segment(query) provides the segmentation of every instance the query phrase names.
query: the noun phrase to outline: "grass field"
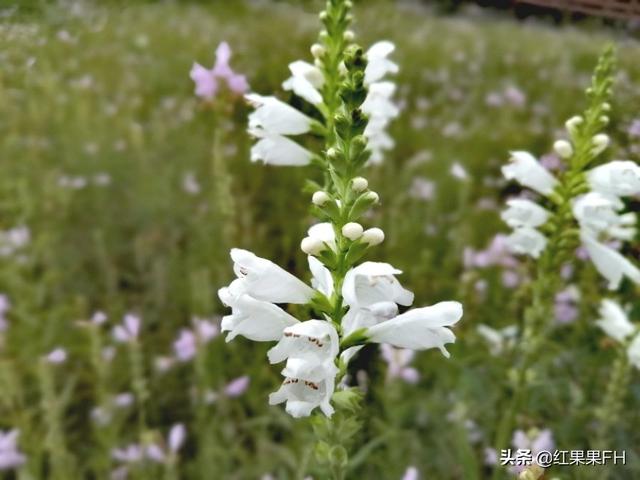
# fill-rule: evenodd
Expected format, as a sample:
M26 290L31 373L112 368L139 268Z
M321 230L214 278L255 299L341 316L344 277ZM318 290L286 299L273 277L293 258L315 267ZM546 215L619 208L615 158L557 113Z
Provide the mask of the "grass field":
M234 69L246 75L253 91L290 98L281 88L289 62L305 57L318 32L317 3L230 2L225 6L180 2L119 5L61 2L24 12L4 9L0 29L0 231L28 227L29 238L14 249L0 250L0 290L11 302L6 331L0 333L0 431L19 427L26 464L7 478L54 478L51 458L63 458L62 478L101 478L121 464L110 453L136 441L136 406L116 407L106 428L91 420L92 409L133 388L126 347L117 346L112 362L102 362L96 342L113 345L109 332L128 311L142 317L140 351L149 438L164 437L172 424L185 423L188 432L175 478L246 479L324 477L313 460L310 426L267 404L266 397L280 383L280 373L264 360L267 346L240 339L227 345L221 335L210 342L199 366L185 361L161 369L181 328L190 326L192 316L217 320L224 311L214 292L232 278L229 246L247 248L305 278L307 265L298 245L311 220L303 184L313 170L271 167L249 163L248 108L240 100L212 110L195 98L189 73L192 63L212 64L215 47L224 39L232 46ZM566 119L584 108L583 93L601 49L615 42L619 63L612 114L610 158L640 159L640 132L631 128L640 115L640 44L611 30L554 28L476 14L442 19L420 6L367 2L356 7L356 33L364 46L384 37L396 43L398 101L402 113L390 128L397 147L366 175L383 201L370 221L386 230L387 240L371 259L383 259L403 270L402 281L415 292L417 305L453 298L466 304L449 361L435 352L419 353L412 364L421 372L417 386L386 377L384 363L365 364L379 355L373 348L360 360L368 373L367 414L351 478L399 478L413 464L425 479L487 479L484 452L493 437L512 355L492 355L476 328L482 323L497 328L517 323L527 291L527 261L509 269L510 283L499 265L471 269L463 263L465 249L484 249L498 232L508 232L498 216L503 201L512 192L499 173L511 149L548 154ZM595 327L598 277L586 263L571 278L583 294L574 323L559 326L545 348L542 385L528 401L530 415L519 420L524 427L551 428L558 447L587 448L593 436L593 413L608 377L613 355ZM640 385L635 372L610 448L627 451L627 467L611 471L614 479L639 478ZM249 388L237 396L221 394L198 418L190 402L196 380L218 393L232 380L248 374ZM166 473L158 466L131 466L130 478L155 479ZM109 324L96 331L77 325L99 311L107 313ZM68 352L64 365L45 365L40 358L59 346ZM582 478L582 469L556 467L548 478ZM632 303L639 319L638 291L628 286L620 298ZM206 430L206 441L195 442L194 431Z

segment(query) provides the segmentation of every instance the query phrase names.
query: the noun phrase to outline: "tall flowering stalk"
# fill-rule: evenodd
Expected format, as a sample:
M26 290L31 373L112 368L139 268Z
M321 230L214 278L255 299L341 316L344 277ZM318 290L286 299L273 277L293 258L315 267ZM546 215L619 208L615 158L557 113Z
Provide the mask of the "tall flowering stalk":
M365 343L380 343L417 350L438 348L448 357L444 344L454 342L455 336L450 329L462 316L462 304L451 301L399 313L399 306L411 306L414 297L395 277L403 272L385 262L357 262L384 239L384 232L377 227L366 229L357 221L380 200L360 173L368 162L380 161L384 151L394 144L384 129L399 112L391 100L395 85L383 79L386 74L397 72L398 66L387 58L394 48L391 42L378 42L365 52L354 41L355 34L348 29L352 20L351 1L329 0L320 16L324 29L311 49L315 62L296 61L290 64L291 76L282 86L315 107L318 113L314 119L272 96L247 95L247 99L256 109L249 117L249 131L257 140L251 151L252 160L275 165L316 165L324 175L324 186L313 182L312 212L321 222L311 226L300 247L307 256L312 278L310 286L268 260L242 249L231 249L237 279L218 292L222 302L233 309L222 321L222 331L228 331L227 342L240 335L252 340L278 342L267 354L271 364L285 362L282 386L268 398L271 404L286 403L286 411L294 417L306 417L318 407L331 421L316 419L314 429L319 440L316 451L318 458L328 464L334 478L343 478L348 465L347 440L358 429L351 413L359 397L353 390L338 387L343 381L349 361ZM314 314L312 319L300 321L276 304L305 304ZM307 133L322 137L324 144L322 151L312 152L293 139ZM347 414L332 417L336 407L343 406Z
M575 252L578 247L584 247L597 271L607 280L609 289L617 289L625 277L640 284L640 269L607 243L613 240L631 240L635 234L636 216L631 213L620 213L624 208L623 197L640 193L640 167L633 162L617 160L593 167L609 143L609 137L601 132L609 122L611 89L613 81L614 58L612 49L607 49L600 58L592 79L592 84L586 91L589 104L583 115L573 117L566 122L568 140L561 139L554 143L554 150L566 163L567 169L557 177L544 168L530 153L522 151L513 152L510 163L502 168L506 180L514 180L540 195L540 204L525 198L509 200L501 218L514 229L507 241L512 252L536 258L534 281L531 286L531 305L524 310L524 327L520 344L521 360L515 368L513 397L498 429L496 444L497 449L506 448L509 434L526 397L529 374L551 323L554 296L562 287L561 266L576 259ZM500 469L495 469L494 479L500 477Z

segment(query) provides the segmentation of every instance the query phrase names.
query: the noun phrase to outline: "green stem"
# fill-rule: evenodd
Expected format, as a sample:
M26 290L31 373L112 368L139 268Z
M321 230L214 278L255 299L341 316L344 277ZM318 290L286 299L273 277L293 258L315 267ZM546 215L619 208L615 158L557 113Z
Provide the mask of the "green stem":
M144 368L143 357L140 344L135 340L129 343L129 348L130 364L132 379L132 386L137 400L138 414L138 431L141 442L147 429L146 404L148 397L148 392L146 380L144 373Z

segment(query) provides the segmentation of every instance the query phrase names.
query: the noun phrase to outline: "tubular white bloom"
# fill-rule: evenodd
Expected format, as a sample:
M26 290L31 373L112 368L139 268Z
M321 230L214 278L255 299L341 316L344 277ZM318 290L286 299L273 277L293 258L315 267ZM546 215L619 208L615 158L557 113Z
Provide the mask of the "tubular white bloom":
M316 258L312 256L308 256L308 262L310 270L312 274L312 286L326 296L329 297L333 294L334 289L333 278L329 270Z
M392 82L386 81L371 84L366 98L361 107L362 111L369 116L370 121L381 121L385 122L398 116L400 112L398 107L393 103L391 99L396 89L396 85Z
M367 307L380 302L394 302L406 306L413 304L414 294L403 288L395 277L402 272L387 263L373 262L365 262L348 271L343 282L342 293L345 303L352 308L358 308Z
M610 337L619 342L623 341L635 331L635 326L630 322L626 313L618 303L609 299L603 299L600 304L599 313L601 318L596 321L596 324Z
M627 349L627 355L629 360L632 365L639 369L640 369L640 334L637 334L634 338L629 345Z
M317 255L321 252L326 248L325 244L317 238L305 237L301 240L300 247L303 252L308 255Z
M380 80L389 73L396 74L399 70L398 65L387 58L395 49L395 45L391 42L387 41L380 41L372 45L366 52L367 64L365 71L365 77L364 81L365 85L369 85Z
M387 343L397 347L418 350L433 348L439 348L446 358L450 356L446 349L445 344L455 342L455 336L451 330L447 328L459 321L463 313L462 303L453 301L447 301L428 307L412 309L392 319L369 328L367 334L369 341L377 343Z
M335 232L332 224L327 222L321 222L310 227L308 231L308 237L322 242L334 251L337 247L335 241Z
M257 134L255 130L250 130L251 133L257 136L263 135L251 149L251 162L261 161L266 164L281 166L307 166L311 161L313 154L301 146L296 142L284 136L275 134L264 135L263 133Z
M640 166L633 161L625 160L616 160L597 167L586 173L588 182L593 190L606 194L621 196L630 196L640 194Z
M609 290L614 290L618 288L622 280L625 276L637 284L640 283L640 270L622 255L615 250L597 241L590 233L583 230L581 233L581 239L595 267L602 276L609 281Z
M276 346L269 350L268 355L270 363L278 363L287 360L287 364L282 373L285 377L294 378L307 381L318 382L326 378L334 378L338 370L334 363L339 350L339 339L336 329L330 322L323 320L310 320L293 325L285 329L282 337Z
M382 229L375 227L368 229L363 232L362 241L372 246L378 245L384 241L385 237L384 231Z
M239 334L253 341L275 341L280 339L285 328L298 323L298 320L274 304L256 299L245 293L240 280L236 280L228 286L218 290L219 299L226 305L232 308L232 314L223 317L221 324L221 331L230 331L225 340L229 342Z
M346 315L342 318L342 326L344 335L348 335L358 329L371 327L385 321L392 319L398 315L398 307L396 303L392 301L382 301L371 305L367 307L357 308L350 308Z
M244 96L247 100L256 110L249 115L249 129L251 134L262 137L266 134L289 135L297 135L309 132L313 120L296 109L272 96L263 96L253 93Z
M533 228L538 227L546 223L550 215L548 211L534 202L526 199L509 199L506 203L508 208L500 214L503 221L512 228L523 227L529 227Z
M554 151L562 158L569 159L573 154L573 147L571 143L566 140L557 140L553 145Z
M635 235L635 229L636 217L633 213L622 215L616 213L623 208L624 204L618 197L593 191L579 197L573 202L573 212L581 227L594 235L604 232L615 238L630 239Z
M324 78L320 69L313 65L303 61L296 61L288 65L292 76L283 82L282 86L285 90L292 91L297 95L313 105L320 105L323 101L322 96L318 90L321 88L324 82Z
M536 229L528 227L518 227L506 239L506 245L513 253L527 255L537 259L546 247L547 241L546 237Z
M230 253L231 257L234 262L233 270L236 275L242 282L242 287L244 291L255 299L275 303L286 303L303 304L308 303L314 294L314 290L296 277L269 260L257 256L251 252L243 249L233 248Z
M511 153L510 163L502 167L503 176L508 180L515 180L522 185L532 189L544 195L550 195L558 182L556 178L545 168L529 153L525 151L515 151Z
M350 240L354 241L360 238L363 234L364 230L361 224L354 222L349 222L342 227L342 234Z
M314 408L319 407L326 416L330 417L335 412L330 403L330 399L333 394L335 386L335 379L331 377L320 382L314 382L306 381L294 378L286 378L279 390L269 395L269 404L274 405L286 402L286 411L295 418L309 416L311 412Z
M384 152L392 149L395 145L393 138L385 131L388 123L386 120L382 121L377 121L374 119L369 121L365 129L364 134L368 141L367 146L368 149L371 153L368 163L376 165L381 163L384 158Z

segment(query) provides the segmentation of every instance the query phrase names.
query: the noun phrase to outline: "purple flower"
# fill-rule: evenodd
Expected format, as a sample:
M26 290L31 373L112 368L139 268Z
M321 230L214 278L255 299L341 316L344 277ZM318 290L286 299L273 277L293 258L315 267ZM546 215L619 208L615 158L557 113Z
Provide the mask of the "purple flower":
M140 462L144 457L144 449L140 445L136 444L131 444L123 448L117 448L112 450L112 457L116 460L123 463L133 463Z
M235 94L241 95L248 91L249 87L245 76L237 73L232 70L229 64L231 56L231 50L229 46L226 42L221 42L216 51L216 61L213 69L208 69L197 63L194 64L190 72L190 77L195 83L195 94L200 97L209 100L213 99L218 92L221 80L225 82L228 89Z
M640 119L634 119L631 123L628 130L628 135L632 137L640 137Z
M572 322L578 317L578 309L576 304L579 299L579 293L574 286L570 286L556 294L554 307L555 319L558 324L567 324Z
M419 472L417 468L413 466L409 466L403 475L402 480L419 480Z
M57 348L46 355L45 359L48 363L53 364L61 364L65 362L67 358L67 354L65 350L61 348Z
M243 376L235 379L225 386L224 390L224 394L229 397L232 398L238 397L245 393L249 386L250 380L249 376Z
M387 374L389 379L399 378L410 384L414 384L418 382L420 377L419 372L414 368L408 366L414 358L415 354L414 350L396 348L387 344L381 344L381 353L388 366Z
M0 316L4 315L6 313L10 310L11 306L8 296L4 294L0 294Z
M534 460L538 454L543 451L553 452L555 448L555 444L551 430L547 429L539 430L535 429L526 433L521 430L515 430L512 440L513 447L519 450L530 450ZM516 473L519 473L524 470L527 466L514 466L510 469Z
M108 318L106 314L104 312L100 311L96 311L92 316L90 320L91 323L97 326L104 324L107 320Z
M136 341L139 335L141 320L139 316L129 313L124 316L123 323L115 327L113 331L113 336L116 341L122 343L128 343Z
M7 432L0 430L0 471L8 470L16 468L24 464L26 458L18 449L17 442L19 435L19 431L15 429Z
M186 427L182 424L174 424L171 429L168 436L168 444L169 450L173 453L177 453L183 445L185 441L186 437Z
M190 330L186 329L182 329L177 340L173 344L175 355L181 361L185 362L191 360L196 355L197 349L197 344L196 335Z

